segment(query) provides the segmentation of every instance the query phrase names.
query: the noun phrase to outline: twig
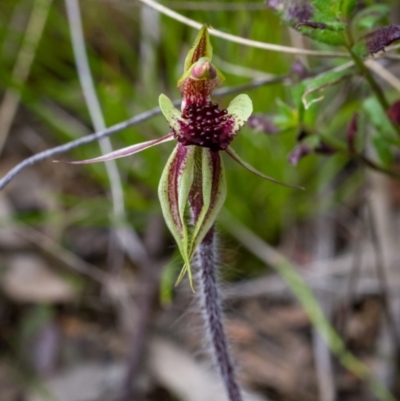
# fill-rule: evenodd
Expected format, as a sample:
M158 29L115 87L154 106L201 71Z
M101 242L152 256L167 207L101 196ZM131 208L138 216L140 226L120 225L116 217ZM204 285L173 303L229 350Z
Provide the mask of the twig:
M209 33L214 36L236 43L251 47L267 50L293 54L303 54L312 56L327 57L337 57L348 58L350 54L343 52L329 52L301 49L262 42L248 39L233 35L211 28L210 27ZM148 6L173 19L196 29L201 29L202 24L186 17L160 4L153 0L138 0L140 1Z
M52 148L36 154L24 160L9 171L0 181L0 191L17 175L26 168L44 160L69 151L76 148L110 136L131 126L144 122L161 113L160 107L156 107L132 118L112 126L108 128L75 140L69 142L65 144ZM223 96L236 93L243 90L247 90L259 87L265 85L278 83L286 80L288 76L280 76L272 79L263 79L255 80L247 84L231 87L223 88L214 92L214 97ZM180 105L181 99L174 101L175 106Z
M12 74L12 80L15 86L21 88L27 80L36 53L37 47L40 41L47 19L52 0L35 0L33 7L23 40ZM0 109L0 155L3 148L20 102L20 95L17 90L13 88L9 88L5 93Z

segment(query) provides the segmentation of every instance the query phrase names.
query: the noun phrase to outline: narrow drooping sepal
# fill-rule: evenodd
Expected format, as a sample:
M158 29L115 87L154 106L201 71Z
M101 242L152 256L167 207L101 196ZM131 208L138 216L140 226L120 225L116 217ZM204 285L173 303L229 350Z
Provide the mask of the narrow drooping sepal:
M172 134L167 135L157 139L144 142L130 146L114 151L102 156L90 159L79 161L62 161L62 163L73 164L88 164L92 163L103 162L119 158L124 157L137 153L154 146L173 140L174 138ZM58 160L54 162L59 162Z
M190 250L188 231L188 227L185 220L185 208L188 202L188 197L193 183L194 159L195 147L191 146L186 147L178 144L172 153L165 167L160 180L158 192L163 214L165 221L177 244L185 264L183 270L188 272L190 283L193 289L190 263Z
M241 159L237 153L230 146L226 149L226 153L242 166L254 174L264 179L275 183L286 187L297 189L305 189L299 186L295 186L288 184L283 183L277 180L262 173L256 169L248 163Z

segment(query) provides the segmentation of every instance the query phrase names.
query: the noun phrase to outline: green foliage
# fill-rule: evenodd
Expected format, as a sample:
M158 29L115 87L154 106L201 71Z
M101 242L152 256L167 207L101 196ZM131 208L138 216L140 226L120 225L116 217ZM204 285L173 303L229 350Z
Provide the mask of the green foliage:
M361 10L355 17L352 22L353 28L361 31L366 30L371 30L379 24L382 23L388 23L387 18L389 17L390 9L389 4L373 4Z
M354 9L354 1L320 0L270 0L266 3L275 10L282 20L289 25L297 29L302 33L320 42L332 45L343 45L346 43L345 36L345 31L346 25L343 18Z
M352 74L352 70L345 69L340 71L331 71L306 80L300 84L302 96L301 99L304 106L307 110L313 103L320 101L324 98L320 96L317 98L309 96L318 91L320 91L326 88L334 85L351 76Z

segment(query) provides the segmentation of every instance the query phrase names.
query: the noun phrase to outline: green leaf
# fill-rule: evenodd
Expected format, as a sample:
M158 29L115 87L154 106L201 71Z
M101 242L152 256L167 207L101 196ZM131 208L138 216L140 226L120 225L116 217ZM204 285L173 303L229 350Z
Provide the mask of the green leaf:
M343 8L347 8L342 3L342 1L332 0L268 0L267 5L275 11L285 23L292 27L297 29L304 34L320 42L333 45L345 45L345 32L346 24L344 20L347 15L343 15ZM347 5L351 10L351 3Z
M341 9L342 15L348 19L352 16L351 15L355 9L355 8L357 4L357 0L342 0L341 3Z
M378 100L374 97L370 97L364 101L362 106L365 111L367 116L374 127L375 127L381 138L386 140L386 141L396 145L400 145L397 133Z
M393 152L391 148L391 144L384 138L378 134L375 133L372 137L372 143L381 163L386 167L388 167L392 165L394 160Z
M282 131L299 126L299 115L298 110L292 107L280 99L277 99L277 104L279 112L273 118L273 123Z
M358 12L353 21L352 24L356 29L365 30L363 29L370 30L377 26L378 24L383 22L389 16L390 10L389 6L386 4L375 4L365 8L359 12Z
M252 102L249 96L245 94L241 94L232 100L228 107L228 115L234 116L234 125L231 132L237 132L241 128L251 115L253 111L253 107Z
M302 97L302 101L304 105L305 109L307 109L314 103L322 100L323 96L309 100L308 99L309 95L313 93L321 90L338 83L352 75L352 69L347 69L339 71L332 71L319 75L316 77L308 79L304 81L300 84L304 89Z

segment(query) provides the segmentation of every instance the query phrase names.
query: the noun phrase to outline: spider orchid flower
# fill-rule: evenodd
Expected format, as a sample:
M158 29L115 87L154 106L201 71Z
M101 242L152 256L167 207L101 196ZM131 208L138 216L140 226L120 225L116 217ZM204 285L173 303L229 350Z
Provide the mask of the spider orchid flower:
M212 91L222 83L224 78L221 72L211 63L212 49L207 26L203 26L185 60L184 73L177 83L182 96L181 110L176 109L170 99L161 93L159 103L162 112L170 126L170 133L163 137L127 147L93 159L70 163L75 164L82 164L106 161L134 154L146 149L175 139L177 143L162 173L158 192L165 221L177 244L184 261L184 266L178 279L177 284L188 273L190 284L193 290L191 265L191 261L198 246L212 228L226 197L226 182L221 152L225 152L242 166L263 178L278 183L279 182L261 173L242 160L229 145L250 116L253 110L251 99L245 94L238 95L229 105L227 109L219 109L218 104L211 102ZM190 218L185 217L188 211Z

